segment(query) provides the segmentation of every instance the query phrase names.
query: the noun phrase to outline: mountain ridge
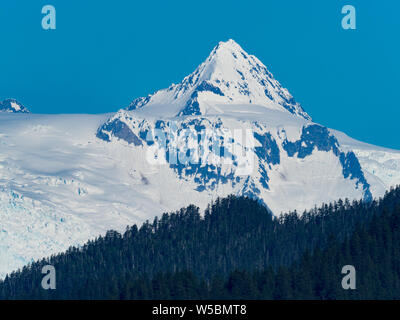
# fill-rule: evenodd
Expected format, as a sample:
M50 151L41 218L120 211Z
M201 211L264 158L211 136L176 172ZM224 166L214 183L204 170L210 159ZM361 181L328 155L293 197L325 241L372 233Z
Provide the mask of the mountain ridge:
M2 101L0 101L0 112L15 113L30 113L30 111L28 109L15 99L11 98L9 98Z

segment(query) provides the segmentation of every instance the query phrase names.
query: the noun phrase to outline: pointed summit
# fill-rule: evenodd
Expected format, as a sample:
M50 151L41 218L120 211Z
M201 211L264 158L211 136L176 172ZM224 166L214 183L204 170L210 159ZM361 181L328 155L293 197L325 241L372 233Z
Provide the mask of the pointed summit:
M280 84L260 61L254 56L248 54L233 39L224 42L220 42L211 52L207 59L191 74L183 79L181 83L172 85L168 88L142 98L135 99L127 109L133 110L145 107L157 106L157 113L161 110L171 116L204 115L210 113L223 112L223 105L257 105L272 109L290 113L308 120L312 119L295 100L291 94L284 88Z
M229 52L235 52L240 53L238 52L243 52L243 50L239 44L232 39L227 40L229 41L223 42L225 41L220 41L217 46L213 49L210 55L212 55L218 52L228 51Z
M29 113L29 110L21 104L21 103L14 99L5 99L4 101L0 101L0 112L15 113Z

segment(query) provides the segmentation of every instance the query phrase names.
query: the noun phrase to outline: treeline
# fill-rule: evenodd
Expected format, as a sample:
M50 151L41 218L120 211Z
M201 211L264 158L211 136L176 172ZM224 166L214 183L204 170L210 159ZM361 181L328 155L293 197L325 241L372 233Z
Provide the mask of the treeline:
M234 271L225 280L219 276L214 277L210 282L205 282L196 277L192 272L179 272L171 274L160 274L150 280L146 277L141 277L125 283L117 295L108 296L115 299L325 299L400 299L400 207L393 211L383 211L374 216L369 226L359 226L351 237L343 242L334 237L330 238L325 249L316 248L312 254L305 252L300 260L289 267L281 267L276 270L269 268L262 271L249 272L245 271ZM345 274L341 274L342 267L349 264L354 266L356 271L355 276L356 290L343 290L342 281Z
M0 299L241 299L297 299L400 298L400 239L399 235L400 219L400 187L387 193L383 199L367 203L359 201L341 201L305 212L301 216L294 212L274 219L263 205L254 200L233 196L215 201L201 218L198 208L191 206L142 225L129 227L123 235L113 231L79 248L71 248L66 252L32 264L8 276L0 285ZM344 265L354 265L357 271L357 290L343 290L341 286L341 270ZM47 264L54 265L56 272L57 290L42 290L41 283L43 276L40 269Z

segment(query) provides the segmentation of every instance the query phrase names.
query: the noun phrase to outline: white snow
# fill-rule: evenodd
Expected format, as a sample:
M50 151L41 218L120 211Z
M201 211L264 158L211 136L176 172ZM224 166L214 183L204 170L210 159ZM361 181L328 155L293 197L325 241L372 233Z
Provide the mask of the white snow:
M17 103L13 102L11 102L11 105L14 110L14 111L18 111L21 110L20 104L19 106Z
M138 108L145 108L148 113L162 117L173 117L182 111L198 86L205 82L210 85L217 88L222 92L223 96L210 91L204 91L198 92L198 99L201 114L206 115L210 113L223 113L227 106L255 104L264 108L291 113L283 105L292 98L291 94L282 86L256 57L247 53L232 39L225 42L220 42L213 50L207 59L191 74L183 79L181 83L172 85L166 89L158 91L148 97L149 101L141 104ZM295 114L310 120L310 115L303 111L300 105L292 102ZM269 97L265 94L267 90Z
M358 141L349 137L344 133L331 129L341 144L342 148L351 150L355 153L372 188L372 193L377 197L384 196L385 191L400 184L400 151L373 145Z

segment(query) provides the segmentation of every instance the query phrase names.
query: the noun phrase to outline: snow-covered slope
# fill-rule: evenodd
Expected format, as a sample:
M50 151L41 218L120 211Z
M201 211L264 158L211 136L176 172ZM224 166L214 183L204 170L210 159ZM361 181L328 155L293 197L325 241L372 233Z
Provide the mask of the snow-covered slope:
M206 115L210 113L224 113L225 106L252 104L262 106L267 109L278 110L301 116L306 119L312 119L294 99L292 95L284 88L280 84L267 69L255 56L247 54L235 41L229 40L225 42L220 42L212 51L208 58L191 74L183 79L181 83L172 85L168 88L157 92L149 96L135 99L127 109L133 110L145 107L151 113L162 117L182 115Z
M204 209L211 200L231 194L247 195L260 200L275 214L295 209L299 211L341 198L369 200L380 196L391 186L400 182L400 152L368 145L354 140L341 133L312 122L311 118L293 98L273 77L259 60L243 51L233 40L217 45L203 64L181 82L145 98L136 99L129 107L114 114L96 115L51 115L17 114L6 112L0 114L0 278L9 272L35 259L65 250L71 245L78 245L111 229L123 231L126 226L152 219L163 212L179 209L192 203Z
M66 249L71 245L78 245L113 228L121 231L128 225L140 223L176 206L183 206L189 203L176 194L165 194L162 190L173 184L173 173L166 170L155 171L146 164L145 155L120 144L112 145L97 139L95 134L98 127L110 115L46 115L0 114L0 277L34 259L49 255ZM176 178L172 188L176 190L180 184ZM194 196L194 192L189 191L187 196Z
M188 188L193 188L200 193L205 193L215 197L223 190L239 195L246 195L262 200L276 215L291 210L302 210L315 205L345 197L371 199L370 185L366 180L357 158L352 151L342 149L337 140L327 128L281 111L265 110L262 106L236 105L231 112L225 111L224 115L193 116L160 120L156 118L143 117L139 114L122 110L112 117L99 129L97 136L111 144L126 144L138 152L147 152L156 145L158 158L166 159L159 166L170 167ZM176 159L182 159L187 150L174 147L179 135L188 130L195 132L201 130L215 134L222 138L218 142L213 155L219 159L220 166L210 162L208 158L202 157L194 163L183 163ZM233 134L223 135L239 129L243 134L249 130L254 138L253 146L249 146L242 163L247 162L249 170L243 172L239 159L232 157L232 163L225 165L226 154L225 147ZM161 145L160 141L149 137L156 136L153 132L157 129L164 133L169 143L166 147ZM244 141L239 141L240 147L244 147ZM213 138L209 134L204 140ZM197 135L192 142L197 140Z
M330 131L336 136L343 149L353 151L360 163L365 176L371 185L371 191L373 195L378 196L383 195L385 191L397 185L400 185L400 151L381 147L358 141L349 137L344 133L331 129Z

